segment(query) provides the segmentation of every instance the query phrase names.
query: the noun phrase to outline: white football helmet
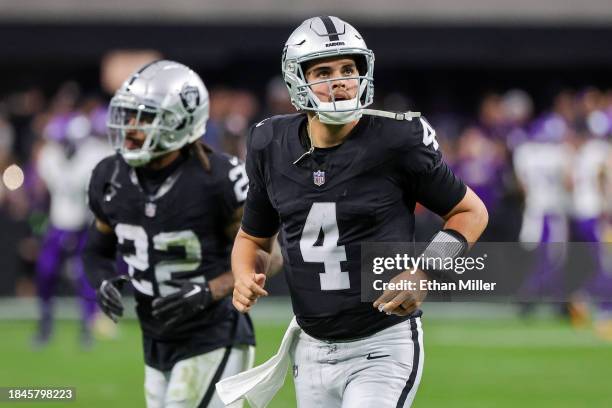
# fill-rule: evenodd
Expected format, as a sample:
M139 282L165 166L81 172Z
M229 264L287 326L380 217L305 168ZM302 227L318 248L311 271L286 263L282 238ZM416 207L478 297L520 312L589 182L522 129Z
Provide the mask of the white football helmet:
M162 155L179 149L185 145L197 141L204 133L209 114L209 97L207 89L198 74L183 64L167 60L159 60L143 66L129 77L111 99L107 123L109 137L113 146L131 166L141 166ZM140 131L146 134L146 139L140 148L130 150L124 146L126 135L131 131Z
M336 17L330 16L321 16L305 20L290 36L285 45L282 57L282 73L290 95L292 104L299 110L316 111L321 122L331 124L342 124L351 122L361 117L363 108L369 106L373 101L374 87L373 83L374 55L356 29L346 22ZM354 56L359 76L343 78L359 80L359 86L356 98L349 100L335 101L331 92L333 79L327 79L307 84L303 67L304 62L335 56ZM326 81L330 89L331 102L321 102L308 86Z

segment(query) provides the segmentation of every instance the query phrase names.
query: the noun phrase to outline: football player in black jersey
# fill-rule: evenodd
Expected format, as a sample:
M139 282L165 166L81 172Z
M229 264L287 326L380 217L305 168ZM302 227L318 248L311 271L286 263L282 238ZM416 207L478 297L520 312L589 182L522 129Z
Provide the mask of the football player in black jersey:
M240 312L247 312L260 296L266 296L264 267L274 234L279 231L285 269L295 315L302 331L292 351L297 401L299 407L407 407L412 403L420 380L424 355L419 306L426 293L407 291L387 291L373 304L360 302L360 243L365 242L412 242L414 238L414 209L417 201L445 220L444 229L436 234L425 251L453 257L462 253L479 238L488 221L487 211L480 199L456 177L442 159L433 129L425 119L416 113L399 114L365 109L373 100L373 55L358 32L340 18L324 16L307 19L289 37L283 52L282 71L293 103L300 113L269 118L253 126L248 139L246 166L250 184L241 227L232 251L232 268L235 279L233 303ZM428 279L425 271L418 271L417 279Z
M98 300L103 311L115 322L123 313L120 289L129 280L133 286L137 303L136 310L142 330L145 366L145 391L147 407L186 408L223 406L215 392L214 385L219 379L242 371L253 364L254 334L249 316L236 312L229 296L233 287L229 258L233 239L237 231L248 186L248 181L244 166L237 158L213 152L199 141L204 132L209 112L208 92L199 76L185 65L162 59L144 66L129 78L110 101L108 129L117 153L101 161L93 171L89 188L89 205L96 217L95 224L90 228L85 258L88 275L97 292ZM117 252L129 266L129 276L117 276L112 272Z

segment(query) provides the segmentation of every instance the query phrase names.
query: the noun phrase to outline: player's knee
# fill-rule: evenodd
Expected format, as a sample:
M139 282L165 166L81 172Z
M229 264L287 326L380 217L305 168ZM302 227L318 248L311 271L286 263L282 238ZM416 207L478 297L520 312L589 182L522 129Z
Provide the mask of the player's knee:
M145 382L144 386L145 390L145 399L147 408L164 408L165 392L167 383L162 372L147 366L145 366Z
M161 389L155 389L151 387L145 387L145 392L146 408L164 408L164 401L165 397L164 393L159 390Z

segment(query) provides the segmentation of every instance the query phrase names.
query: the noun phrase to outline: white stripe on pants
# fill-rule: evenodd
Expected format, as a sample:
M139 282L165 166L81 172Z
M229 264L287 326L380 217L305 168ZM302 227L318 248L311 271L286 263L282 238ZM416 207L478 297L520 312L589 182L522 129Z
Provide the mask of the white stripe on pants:
M207 353L183 360L175 364L171 371L163 372L145 365L145 395L147 408L198 408L209 388L216 385L211 383L222 361L227 348L220 348ZM224 369L221 378L229 377L252 367L254 360L254 346L241 345L232 347ZM215 391L210 401L205 407L209 408L221 408L225 406L221 401Z

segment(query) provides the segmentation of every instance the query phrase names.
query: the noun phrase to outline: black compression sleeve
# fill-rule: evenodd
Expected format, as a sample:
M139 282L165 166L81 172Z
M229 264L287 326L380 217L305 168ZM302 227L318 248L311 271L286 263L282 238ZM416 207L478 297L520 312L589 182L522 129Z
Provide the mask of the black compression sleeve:
M114 233L105 234L98 230L94 221L88 230L87 242L84 249L83 258L85 272L89 282L95 290L99 287L103 280L111 278L115 275L115 267L117 240Z
M280 224L279 215L270 202L266 192L251 184L244 208L241 228L248 234L260 238L267 238L272 236L278 231Z
M418 179L418 184L416 194L417 201L432 211L441 216L445 215L453 209L463 198L466 192L466 187L462 180L455 176L451 169L442 161L437 167L430 172L422 174Z

